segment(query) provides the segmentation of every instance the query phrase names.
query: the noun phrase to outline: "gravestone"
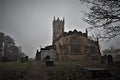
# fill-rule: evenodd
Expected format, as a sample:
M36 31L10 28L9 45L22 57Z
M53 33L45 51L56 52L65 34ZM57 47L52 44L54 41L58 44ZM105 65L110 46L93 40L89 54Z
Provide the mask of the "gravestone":
M101 63L105 63L106 61L106 54L105 56L101 56L100 59Z
M49 67L53 66L53 60L46 60L45 63L46 61L46 66Z
M107 63L109 64L113 62L113 59L111 55L108 55L107 58Z
M21 61L23 64L25 61L25 60L22 56Z
M107 69L101 68L94 68L88 67L90 68L86 67L84 67L82 68L82 72L86 77L87 79L92 80L105 80L109 78L110 79L111 78L111 74L109 73Z

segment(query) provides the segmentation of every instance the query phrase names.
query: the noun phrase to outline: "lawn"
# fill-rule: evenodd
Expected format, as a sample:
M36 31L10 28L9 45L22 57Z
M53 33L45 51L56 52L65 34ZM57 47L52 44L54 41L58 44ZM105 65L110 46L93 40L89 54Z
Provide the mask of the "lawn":
M82 67L90 67L94 68L92 67L98 68L96 67L101 68L105 68L109 70L110 73L111 71L111 74L115 74L120 75L120 70L119 66L115 66L106 64L101 64L100 61L85 60L81 61L76 61L66 62L68 61L64 62L65 61L61 62L55 62L54 65L56 66L52 67L46 67L46 72L47 72L49 77L47 77L51 80L87 80L86 77L82 71Z
M86 80L86 77L83 73L81 67L85 66L90 67L97 67L104 66L98 61L88 61L84 60L82 61L62 61L54 62L54 66L52 67L47 67L46 68L45 63L41 62L37 62L41 65L43 65L43 68L46 74L47 79L44 80Z
M28 63L22 63L19 61L14 61L10 62L6 62L4 63L0 62L0 80L17 80L23 78L24 74L27 73L27 72L29 65Z

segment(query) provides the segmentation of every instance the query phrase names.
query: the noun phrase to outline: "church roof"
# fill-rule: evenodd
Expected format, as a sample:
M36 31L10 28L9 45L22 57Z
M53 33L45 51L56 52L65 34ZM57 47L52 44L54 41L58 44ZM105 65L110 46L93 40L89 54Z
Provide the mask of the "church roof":
M80 32L82 31L77 31L75 28L75 30L67 32L63 32L60 36L59 34L59 38L58 36L54 41L55 42L65 36L68 36L73 34L77 34L82 36L87 37L87 34L85 33Z
M54 49L56 48L52 45L48 46L44 47L46 48L41 48L41 50L47 50Z
M93 44L98 45L98 42L90 39L88 38L87 33L82 33L81 31L77 31L75 28L75 30L67 32L62 33L59 37L58 37L52 42L55 42L62 38L63 37L75 34L77 34L81 36L85 37Z

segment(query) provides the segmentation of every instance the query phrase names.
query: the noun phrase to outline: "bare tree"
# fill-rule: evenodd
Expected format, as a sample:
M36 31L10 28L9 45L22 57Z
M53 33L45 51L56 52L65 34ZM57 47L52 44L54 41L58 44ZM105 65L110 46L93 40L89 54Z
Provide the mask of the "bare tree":
M96 28L102 30L102 34L98 33L100 34L99 37L105 39L110 39L115 37L119 35L120 35L120 0L79 0L84 3L89 7L89 11L85 13L85 16L84 21L91 25L90 29L94 29Z

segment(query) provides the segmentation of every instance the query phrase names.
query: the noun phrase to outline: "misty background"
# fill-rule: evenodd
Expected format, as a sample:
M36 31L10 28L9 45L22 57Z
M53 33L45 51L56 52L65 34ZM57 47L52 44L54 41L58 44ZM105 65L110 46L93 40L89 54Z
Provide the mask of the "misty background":
M82 5L79 1L80 0L0 0L0 32L4 32L6 35L10 35L15 41L17 45L22 47L22 51L30 57L35 57L36 51L38 49L40 49L40 45L42 47L53 44L52 43L52 22L55 16L57 20L57 16L58 17L61 19L65 18L65 31L73 30L76 29L79 31L85 32L85 29L89 27L91 25L89 25L85 22L82 20L84 16L84 11L87 11L87 9L86 5ZM120 48L119 46L120 42L119 37L117 37L115 38L109 42L100 42L100 47L103 48L101 49L110 47L112 45L117 48ZM94 33L90 32L89 35Z

